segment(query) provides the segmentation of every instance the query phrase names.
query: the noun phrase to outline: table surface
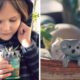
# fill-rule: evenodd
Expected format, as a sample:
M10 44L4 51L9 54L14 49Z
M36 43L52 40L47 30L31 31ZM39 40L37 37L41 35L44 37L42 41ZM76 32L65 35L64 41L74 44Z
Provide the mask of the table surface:
M78 63L74 62L76 63L70 62L68 67L66 68L65 69L62 65L62 62L60 61L47 60L41 59L41 80L80 80L80 67L76 64Z

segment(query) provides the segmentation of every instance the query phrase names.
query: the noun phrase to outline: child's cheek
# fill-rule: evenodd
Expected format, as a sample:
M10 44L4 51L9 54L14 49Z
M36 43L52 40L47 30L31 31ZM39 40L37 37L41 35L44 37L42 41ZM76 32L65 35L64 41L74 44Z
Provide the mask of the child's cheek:
M13 26L13 28L15 32L18 31L21 24L21 21L20 20L16 22Z

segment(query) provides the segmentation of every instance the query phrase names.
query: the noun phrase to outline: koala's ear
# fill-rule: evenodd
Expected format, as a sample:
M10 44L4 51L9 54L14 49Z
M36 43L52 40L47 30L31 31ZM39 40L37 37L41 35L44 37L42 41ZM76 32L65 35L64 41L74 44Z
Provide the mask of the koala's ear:
M80 39L78 42L79 46L80 44Z
M67 46L69 43L69 41L67 40L63 40L60 45L61 49L63 49L67 48Z

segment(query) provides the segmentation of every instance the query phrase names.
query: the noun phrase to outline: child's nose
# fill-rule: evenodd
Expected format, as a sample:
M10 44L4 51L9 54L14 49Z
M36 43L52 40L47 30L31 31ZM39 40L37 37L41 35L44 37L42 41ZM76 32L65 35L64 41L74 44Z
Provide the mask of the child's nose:
M3 26L4 31L3 29L4 32L5 30L5 33L9 31L10 31L10 23L9 22L5 22Z

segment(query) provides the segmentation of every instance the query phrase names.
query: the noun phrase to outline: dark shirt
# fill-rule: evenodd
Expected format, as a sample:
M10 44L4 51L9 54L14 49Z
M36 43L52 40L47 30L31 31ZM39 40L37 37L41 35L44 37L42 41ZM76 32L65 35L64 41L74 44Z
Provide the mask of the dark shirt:
M0 45L7 46L5 47L9 47L13 46L14 48L18 46L20 47L18 48L20 52L21 56L20 63L20 79L18 80L39 80L39 68L38 70L39 66L39 53L38 48L39 38L38 34L37 34L34 32L32 32L32 37L31 35L32 41L32 43L30 47L26 48L22 46L21 45L18 40L17 37L17 33L8 41L0 40Z

